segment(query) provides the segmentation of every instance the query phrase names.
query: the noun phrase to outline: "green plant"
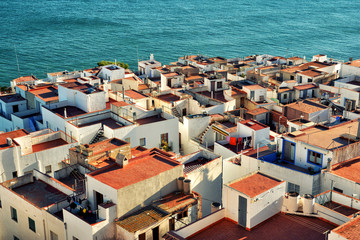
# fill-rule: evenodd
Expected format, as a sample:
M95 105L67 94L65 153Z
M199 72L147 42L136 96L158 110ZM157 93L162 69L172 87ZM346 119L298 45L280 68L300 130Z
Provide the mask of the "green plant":
M97 62L98 67L99 66L114 65L116 65L122 67L126 69L130 68L128 67L130 66L126 63L122 62L116 62L116 63L112 61L107 61L103 60L99 62Z

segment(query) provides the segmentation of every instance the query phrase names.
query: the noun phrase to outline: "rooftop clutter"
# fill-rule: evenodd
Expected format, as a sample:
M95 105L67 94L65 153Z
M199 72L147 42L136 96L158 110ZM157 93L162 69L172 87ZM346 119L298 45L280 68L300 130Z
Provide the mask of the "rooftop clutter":
M0 170L0 199L2 215L0 239L36 237L54 239L202 239L217 235L221 239L258 238L266 236L273 229L276 238L319 239L323 232L328 232L328 237L351 239L357 234L360 192L356 176L360 133L359 120L359 67L356 60L344 64L321 54L313 56L312 62L296 55L288 58L265 54L230 59L200 55L186 55L167 65L160 64L151 53L149 60L139 61L137 70L133 71L114 64L77 71L62 71L48 74L46 79L38 79L34 76L26 76L15 79L10 83L14 93L0 95ZM296 225L297 231L279 231L278 226L285 226L290 222ZM79 223L84 227L85 231L79 231Z

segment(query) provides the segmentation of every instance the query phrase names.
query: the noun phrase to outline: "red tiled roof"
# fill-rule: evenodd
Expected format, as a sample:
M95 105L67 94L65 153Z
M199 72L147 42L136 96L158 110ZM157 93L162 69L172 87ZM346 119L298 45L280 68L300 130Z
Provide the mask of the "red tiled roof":
M112 102L111 104L117 107L121 107L130 105L130 104L123 101L119 101L115 102Z
M125 93L125 95L133 99L140 99L147 98L147 96L137 91L133 90L126 90Z
M243 88L246 88L250 90L264 89L265 88L257 84L253 85L243 86Z
M239 191L243 193L252 198L272 188L273 188L283 182L283 181L278 180L267 176L260 173L256 173L252 175L239 180L228 185L230 186L230 187Z
M306 84L304 85L294 86L295 89L300 90L304 90L308 89L317 88L317 86L313 84Z
M34 81L38 79L34 76L32 75L30 76L24 76L14 79L13 81L17 83L23 82Z
M299 74L311 77L315 77L320 76L324 74L326 74L326 72L319 71L314 69L310 69L310 70L303 71L299 73Z
M239 122L242 124L247 126L256 131L259 130L266 128L268 128L268 126L259 122L256 121L252 119L248 119L250 120L246 120Z
M261 107L247 112L249 114L254 115L252 116L263 114L269 112L269 110Z
M360 157L356 157L356 158L351 159L337 164L332 167L331 173L357 183L360 183L360 175L356 173L360 173Z
M359 216L357 217L342 225L341 225L333 230L332 231L338 234L348 240L358 240L360 235L360 218Z
M166 94L157 96L158 99L166 102L174 102L180 100L180 97L176 95L169 93L170 94Z
M116 189L120 189L125 187L142 181L158 175L163 172L167 171L181 165L181 164L163 155L157 153L153 153L145 152L144 154L140 154L138 157L131 159L127 165L123 169L116 163L110 166L91 173L88 175L107 185L111 187Z
M51 102L60 100L59 99L57 89L57 87L56 87L52 85L48 86L31 90L28 92L30 92L42 100L46 102Z
M0 136L0 150L7 148L9 148L18 144L14 143L10 147L7 143L7 138L11 138L12 139L20 137L27 135L28 135L28 132L23 129L19 129L21 130L10 131L12 132L1 133Z

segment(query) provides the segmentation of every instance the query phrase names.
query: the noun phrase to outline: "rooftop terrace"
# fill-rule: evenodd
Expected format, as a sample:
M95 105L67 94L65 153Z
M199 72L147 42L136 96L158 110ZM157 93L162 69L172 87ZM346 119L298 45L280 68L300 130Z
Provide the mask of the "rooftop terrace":
M272 240L286 240L290 239L303 240L312 240L325 239L324 233L327 231L335 228L335 226L329 223L316 218L303 217L292 215L286 215L278 214L263 223L259 226L252 230L248 231L231 221L226 219L223 219L210 227L205 229L194 235L186 238L190 240L201 240L205 239L210 240L224 240L222 239L231 240L257 240L261 239Z

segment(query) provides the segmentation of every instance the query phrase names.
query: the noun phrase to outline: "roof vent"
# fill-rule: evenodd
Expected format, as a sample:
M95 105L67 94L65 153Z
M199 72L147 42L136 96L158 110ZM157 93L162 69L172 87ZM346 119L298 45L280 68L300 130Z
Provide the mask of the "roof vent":
M5 139L7 140L7 144L8 146L12 146L13 144L13 140L10 138Z

